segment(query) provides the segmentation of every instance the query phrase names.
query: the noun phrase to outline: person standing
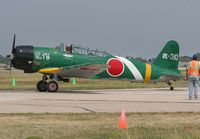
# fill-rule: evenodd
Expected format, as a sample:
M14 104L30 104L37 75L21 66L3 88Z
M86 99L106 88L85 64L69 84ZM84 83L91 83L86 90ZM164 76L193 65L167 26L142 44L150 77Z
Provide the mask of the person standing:
M198 61L197 60L197 56L198 55L194 54L191 61L188 64L187 71L186 73L188 81L189 93L189 99L190 101L193 97L193 95L194 95L194 99L198 99L198 92L199 82L199 78L200 62ZM194 91L194 94L193 93Z

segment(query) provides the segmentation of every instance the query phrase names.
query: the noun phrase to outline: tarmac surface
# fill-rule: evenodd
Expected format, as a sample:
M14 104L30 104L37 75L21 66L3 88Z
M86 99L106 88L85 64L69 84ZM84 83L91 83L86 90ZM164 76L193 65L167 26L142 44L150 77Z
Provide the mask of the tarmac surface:
M188 100L188 88L177 88L173 91L171 91L167 88L153 88L151 89L126 89L104 90L70 90L65 92L49 93L44 93L33 91L0 91L0 113L22 113L31 112L35 113L52 112L60 113L64 112L81 113L110 112L121 112L122 108L127 112L200 112L200 100Z

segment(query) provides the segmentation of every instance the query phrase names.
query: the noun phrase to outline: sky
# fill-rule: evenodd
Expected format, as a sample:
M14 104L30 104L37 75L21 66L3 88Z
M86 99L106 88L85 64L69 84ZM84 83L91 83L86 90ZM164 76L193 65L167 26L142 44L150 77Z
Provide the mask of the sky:
M200 52L200 0L0 0L0 55L4 56L10 53L12 45L13 36L16 32L16 45L32 45L50 47L54 47L63 42L66 44L78 44L84 47L106 51L112 54L123 56L130 56L148 58L156 57L168 40L176 40L180 46L180 56L186 55L190 56L197 52Z

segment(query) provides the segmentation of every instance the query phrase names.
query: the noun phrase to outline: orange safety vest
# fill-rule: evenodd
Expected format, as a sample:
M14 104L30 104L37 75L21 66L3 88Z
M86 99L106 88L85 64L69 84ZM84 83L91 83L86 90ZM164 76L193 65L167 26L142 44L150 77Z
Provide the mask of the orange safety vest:
M200 69L200 65L199 61L193 60L189 62L188 71L188 75L191 76L200 76L199 69Z

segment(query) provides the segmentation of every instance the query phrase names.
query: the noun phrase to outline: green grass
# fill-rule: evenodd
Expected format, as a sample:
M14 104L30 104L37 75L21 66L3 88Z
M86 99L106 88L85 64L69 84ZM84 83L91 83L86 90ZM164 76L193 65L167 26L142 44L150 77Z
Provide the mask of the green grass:
M59 82L59 90L62 91L77 89L120 89L139 88L158 88L169 87L164 83L131 83L130 81L114 80L106 80L84 79L76 78L76 85L73 85L71 81L70 83ZM22 73L24 72L18 70L14 70L11 72L11 76L9 78L9 71L1 70L0 73L0 89L3 90L36 90L36 87L35 87L38 81L41 80L42 76L42 74L36 73L28 74ZM182 80L174 82L173 81L173 86L176 87L183 87L187 86L187 82ZM16 85L14 88L11 84L11 82L14 77L16 80Z
M119 129L118 126L120 115L119 113L95 113L87 114L89 113L77 114L72 113L54 114L47 113L43 114L32 114L30 113L26 114L0 114L0 131L1 139L69 139L91 139L155 139L200 139L200 113L126 113L127 129Z
M120 115L120 113L47 113L36 114L30 113L21 113L17 114L13 113L11 114L0 114L0 139L91 139L160 139L200 139L200 113L126 113L127 123L127 129L119 129L118 126ZM159 83L155 84L149 83L131 83L128 81L123 81L115 80L117 81L101 80L76 79L77 84L72 86L72 83L59 83L61 91L71 89L94 89L135 88L164 87L169 87L164 83ZM10 89L17 90L35 90L35 86L37 81L41 80L42 75L37 73L31 74L25 74L19 70L14 70L9 78L9 71L0 71L0 89L6 90ZM182 80L174 83L174 87L182 87L187 86L187 82ZM16 87L11 87L11 79L15 76L17 85Z

